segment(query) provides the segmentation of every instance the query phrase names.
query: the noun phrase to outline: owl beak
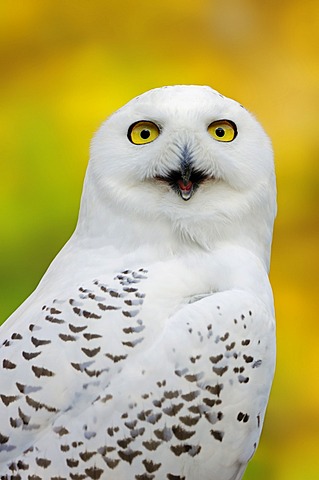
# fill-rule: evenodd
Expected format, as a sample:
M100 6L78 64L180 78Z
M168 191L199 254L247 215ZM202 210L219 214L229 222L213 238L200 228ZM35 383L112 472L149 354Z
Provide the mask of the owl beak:
M183 200L187 201L191 198L194 192L194 185L192 181L191 182L191 177L192 171L189 165L188 165L186 169L182 169L181 176L181 178L177 179L176 183L179 190L179 193Z
M156 176L156 179L160 181L165 182L185 201L190 200L202 182L209 178L214 178L208 176L205 172L195 169L192 164L192 157L189 153L186 147L182 152L180 160L180 168L177 170L173 170L169 172L166 176Z
M189 200L194 194L203 182L209 179L213 180L216 178L212 175L208 175L204 172L200 170L195 169L190 161L184 161L181 163L181 167L180 171L172 172L170 184L174 190L178 192L182 199L185 201Z
M203 182L209 178L215 178L213 177L209 177L203 172L197 170L193 170L189 165L186 169L185 166L178 170L170 171L167 176L156 176L156 180L167 183L184 201L190 200L194 194L201 184Z

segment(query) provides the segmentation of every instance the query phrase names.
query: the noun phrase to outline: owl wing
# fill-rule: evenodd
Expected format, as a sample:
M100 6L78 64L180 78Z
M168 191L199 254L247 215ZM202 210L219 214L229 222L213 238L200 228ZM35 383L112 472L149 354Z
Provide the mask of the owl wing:
M143 288L146 272L142 270L121 272L109 285L96 280L75 290L71 296L60 297L30 311L17 332L13 326L6 328L7 336L0 351L2 369L0 387L0 464L4 474L10 475L14 472L43 476L64 475L71 472L74 478L103 478L104 473L109 479L134 478L141 480L156 478L215 478L219 480L237 479L240 471L254 452L260 435L274 367L274 320L264 304L253 295L239 290L215 293L190 304L182 305L159 325L152 324L152 314L145 321L143 307L144 297Z

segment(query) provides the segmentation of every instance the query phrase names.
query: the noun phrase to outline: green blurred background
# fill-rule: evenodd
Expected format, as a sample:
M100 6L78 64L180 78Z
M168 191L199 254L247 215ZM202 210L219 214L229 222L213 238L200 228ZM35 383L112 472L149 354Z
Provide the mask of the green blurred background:
M278 365L261 444L245 475L245 480L319 480L319 417L318 348L319 328L316 302L318 295L318 174L319 134L318 130L319 90L319 2L315 0L224 1L210 0L113 1L90 0L15 0L0 2L0 57L2 65L0 79L0 242L0 321L4 320L34 289L49 263L71 234L75 225L90 139L105 117L137 94L157 86L182 83L206 84L239 101L256 114L273 140L276 159L279 211L274 236L271 277L275 294L278 329Z

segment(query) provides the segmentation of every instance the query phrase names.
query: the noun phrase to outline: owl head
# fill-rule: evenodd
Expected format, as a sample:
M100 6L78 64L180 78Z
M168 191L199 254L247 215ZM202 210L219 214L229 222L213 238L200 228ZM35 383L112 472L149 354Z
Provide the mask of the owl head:
M243 242L260 251L260 256L268 257L276 208L274 164L271 142L258 122L243 106L206 86L172 86L151 90L135 98L107 119L94 137L91 147L91 157L86 177L79 222L92 235L111 237L128 237L134 230L134 238L129 239L133 245L139 235L141 242L169 237L181 245L192 244L209 250L215 248L222 242Z

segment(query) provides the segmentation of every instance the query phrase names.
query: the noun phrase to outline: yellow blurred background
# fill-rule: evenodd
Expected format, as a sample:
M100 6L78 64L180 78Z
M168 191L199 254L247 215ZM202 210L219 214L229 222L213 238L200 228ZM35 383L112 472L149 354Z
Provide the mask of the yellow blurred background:
M225 2L214 0L109 1L95 0L14 0L0 3L0 164L0 321L4 320L33 290L49 263L71 234L75 225L90 139L101 122L113 111L141 92L157 86L182 83L207 84L242 103L256 115L272 138L276 157L279 211L274 236L271 277L275 294L278 330L278 365L261 444L245 475L245 480L319 480L319 363L318 275L318 248L319 80L319 2L315 0L229 0Z

